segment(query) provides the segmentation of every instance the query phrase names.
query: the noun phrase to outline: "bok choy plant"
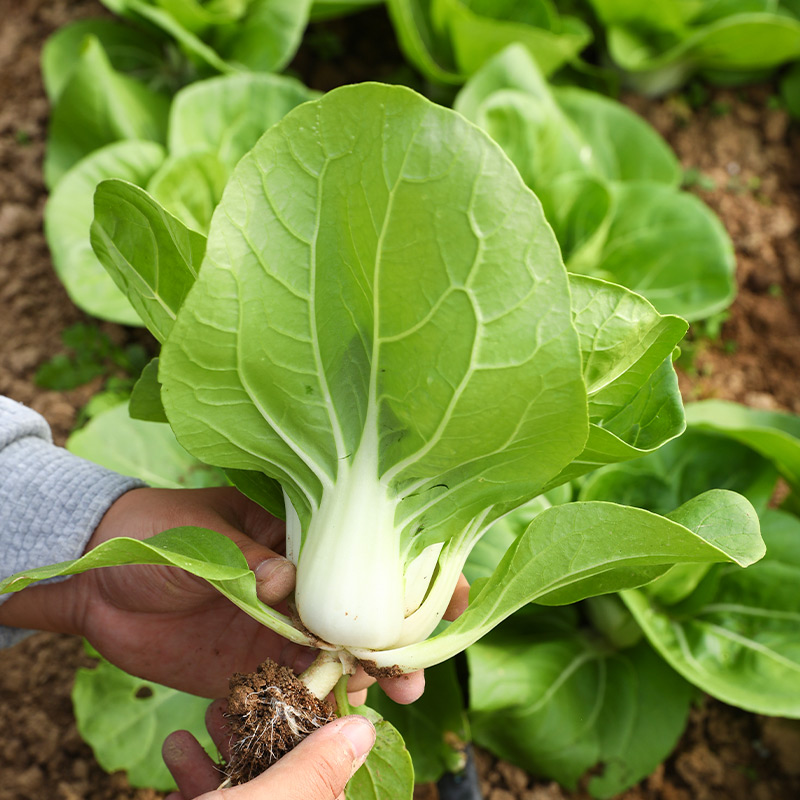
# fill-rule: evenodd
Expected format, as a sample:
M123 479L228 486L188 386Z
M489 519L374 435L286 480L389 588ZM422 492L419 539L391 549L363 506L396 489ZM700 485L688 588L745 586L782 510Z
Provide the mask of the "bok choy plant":
M567 503L544 510L509 548L489 578L474 583L469 608L457 621L436 632L468 554L489 527L534 497L593 469L648 453L681 433L685 422L670 357L687 326L627 289L590 277L568 276L539 202L499 146L464 118L404 88L364 84L344 87L291 110L236 166L211 221L208 237L186 226L136 185L116 180L102 182L96 193L92 241L96 254L163 346L157 368L147 369L134 396L143 415L166 418L184 448L205 463L222 468L234 485L286 519L287 555L298 566L294 607L287 615L261 605L243 555L227 538L198 528L174 529L145 541L111 540L74 562L10 577L0 591L21 589L33 580L114 563L176 564L207 579L240 607L287 638L322 652L308 684L322 698L357 661L374 675L392 675L437 664L464 649L528 602L555 605L648 583L677 563L731 561L745 567L763 555L757 517L746 499L728 490L701 493L666 516L607 502Z

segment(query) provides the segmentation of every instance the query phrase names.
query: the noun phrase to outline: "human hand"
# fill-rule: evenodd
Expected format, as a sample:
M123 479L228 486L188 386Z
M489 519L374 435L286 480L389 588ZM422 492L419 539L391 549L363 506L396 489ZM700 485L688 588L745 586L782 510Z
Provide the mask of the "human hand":
M288 642L238 609L206 582L181 570L162 566L144 565L95 569L57 584L29 587L0 606L0 623L84 635L108 660L135 675L202 696L219 697L226 694L228 678L235 672L251 672L267 657L300 673L316 655L308 648ZM294 588L294 566L283 557L284 524L233 488L186 490L132 489L110 506L87 546L88 550L109 539L122 535L143 540L171 527L190 525L214 529L236 542L256 575L258 597L269 606L279 604ZM388 694L398 702L407 703L419 698L425 685L421 672L379 681ZM363 702L363 692L372 680L362 673L353 677L349 683L355 705ZM456 591L447 616L453 619L466 605L468 587L464 580Z
M192 735L185 731L178 731L168 736L163 748L164 759L179 788L179 792L168 795L167 800L257 800L267 798L274 800L342 800L346 783L365 760L375 740L375 728L365 717L353 715L340 718L316 730L259 777L243 785L215 791L222 781L220 772ZM215 702L208 708L207 727L224 758L229 758L227 733L222 716L223 703Z

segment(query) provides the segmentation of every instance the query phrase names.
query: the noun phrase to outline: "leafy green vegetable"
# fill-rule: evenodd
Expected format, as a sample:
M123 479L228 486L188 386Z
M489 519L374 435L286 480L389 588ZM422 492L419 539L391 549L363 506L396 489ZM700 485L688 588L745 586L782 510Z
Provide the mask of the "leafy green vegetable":
M72 699L78 729L83 739L90 745L99 764L110 773L124 769L131 785L165 791L174 790L175 784L161 757L161 748L165 737L175 729L176 721L195 736L208 753L217 753L203 721L209 701L131 676L102 659L95 668L77 670Z
M58 29L47 41L42 51L42 73L46 91L51 103L56 103L75 69L80 68L82 49L86 46L88 37L93 37L102 47L112 68L117 72L142 80L149 85L158 84L158 77L163 67L163 42L157 37L114 20L102 19L87 19L72 23Z
M98 182L108 178L121 178L140 185L147 182L164 160L165 154L161 146L152 142L122 141L104 147L92 153L72 168L60 181L51 194L44 215L45 232L51 251L55 269L74 303L89 314L123 324L140 325L141 321L128 300L105 271L92 250L89 235L93 214L93 195Z
M424 74L433 80L448 83L461 83L498 52L513 42L518 42L527 49L545 74L550 74L575 58L592 38L590 28L577 17L559 14L554 3L544 0L521 4L510 0L388 0L387 5L402 48L407 58Z
M166 128L169 103L167 96L148 88L138 81L116 71L111 64L103 47L95 37L88 35L83 44L80 59L71 71L52 109L44 167L46 183L53 188L69 169L86 156L104 146L120 140L147 140L162 143L166 140Z
M197 0L171 0L167 3L162 0L103 0L104 4L116 12L138 20L145 20L175 39L189 56L219 72L246 70L271 72L282 69L295 53L309 17L311 0L244 0L209 6Z
M280 119L288 109L317 95L292 79L278 76L247 74L200 81L178 92L169 111L169 155L157 144L145 142L121 142L96 150L76 165L53 191L45 213L45 229L57 272L75 304L94 316L129 325L140 325L142 320L114 283L123 278L117 269L115 281L108 276L92 252L89 236L93 192L102 180L115 177L145 188L192 231L180 235L192 242L191 251L202 255L197 232L204 234L233 166L267 128ZM173 221L159 235L168 236L177 228ZM121 215L122 226L130 230L131 222Z
M708 573L692 593L676 605L666 606L646 588L624 592L622 597L654 646L672 667L688 680L727 703L759 713L800 718L800 698L796 689L800 683L800 579L800 522L796 517L769 509L762 517L762 530L767 549L765 559L751 569L741 571L718 567Z
M645 642L629 649L618 650L579 625L575 607L547 610L530 606L467 650L470 668L470 718L476 742L534 774L551 777L573 790L582 776L602 764L602 770L588 781L588 791L596 798L612 798L652 771L673 747L687 720L692 688L653 652Z
M752 80L754 71L759 78L764 71L800 58L800 22L787 5L769 0L735 0L731 2L701 3L672 0L651 4L643 0L590 0L606 29L608 51L616 65L626 72L629 82L639 90L651 94L659 94L680 86L698 71L712 72L715 79L727 81Z
M190 289L191 272L181 271L181 291L169 294L153 276L153 258L183 266L194 236L138 188L112 181L98 192L99 253L164 342L156 379L148 370L149 400L160 398L176 437L192 455L220 468L271 508L279 480L285 503L288 556L298 565L296 603L302 626L257 601L254 575L231 540L198 528L174 529L142 542L122 538L106 542L77 561L13 576L0 584L0 592L21 589L31 581L121 562L177 565L208 580L236 605L295 643L318 645L371 668L432 666L459 652L531 600L552 605L642 585L678 564L734 561L745 566L763 555L756 514L745 499L726 490L700 494L666 517L610 503L564 503L537 514L488 579L475 583L469 609L432 639L468 553L490 525L542 493L597 465L640 455L677 435L684 423L669 357L686 326L625 289L592 278L568 277L539 203L497 144L462 117L402 88L368 84L343 88L296 108L270 129L236 167L211 222L202 268ZM351 792L385 794L411 774L394 759L351 783ZM132 206L146 224L125 224ZM157 224L181 235L153 236Z
M800 492L800 418L783 412L763 411L724 401L710 400L691 404L690 409L690 420L693 426L699 430L712 431L729 437L746 445L772 462L796 492Z
M205 237L186 227L176 218L169 214L144 191L131 183L113 180L100 183L95 193L95 216L91 226L91 243L95 253L120 289L129 297L134 308L153 334L163 343L172 328L177 312L196 278L206 247ZM138 269L131 267L131 259L136 260Z
M504 148L529 186L539 195L562 249L569 270L618 282L642 294L662 313L676 313L693 321L727 307L735 294L733 246L720 222L699 199L678 189L682 174L673 154L652 128L618 103L579 88L551 88L524 47L508 47L473 76L456 98L455 108L486 131Z

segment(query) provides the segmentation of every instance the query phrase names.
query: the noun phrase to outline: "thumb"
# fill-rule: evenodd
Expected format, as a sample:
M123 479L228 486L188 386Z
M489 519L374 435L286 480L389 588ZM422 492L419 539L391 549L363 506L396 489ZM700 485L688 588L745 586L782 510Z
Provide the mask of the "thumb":
M277 800L337 800L342 794L349 779L364 762L375 741L376 733L373 724L363 716L353 715L338 719L318 729L264 773L248 783L225 791L232 800L255 800L266 797L271 797Z

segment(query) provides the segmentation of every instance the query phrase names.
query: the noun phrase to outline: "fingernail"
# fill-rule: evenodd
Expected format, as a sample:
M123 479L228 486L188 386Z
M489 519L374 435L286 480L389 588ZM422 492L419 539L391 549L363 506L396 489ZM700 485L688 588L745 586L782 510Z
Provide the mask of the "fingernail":
M355 757L353 763L352 774L363 765L376 739L376 730L371 721L362 716L353 715L340 731L352 743L355 753Z
M262 561L254 570L258 588L259 597L266 602L275 602L286 597L294 587L295 581L295 567L289 560L282 557L275 557Z

